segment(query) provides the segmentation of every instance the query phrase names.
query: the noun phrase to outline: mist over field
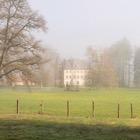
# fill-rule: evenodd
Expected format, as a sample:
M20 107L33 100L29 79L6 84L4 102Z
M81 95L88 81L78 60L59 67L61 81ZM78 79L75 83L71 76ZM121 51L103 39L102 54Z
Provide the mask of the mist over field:
M86 51L85 51L88 46L94 46L92 47L102 48L109 47L123 38L127 38L130 42L133 47L140 46L140 39L139 41L140 32L139 27L140 23L139 16L140 9L139 8L140 2L137 0L122 0L124 1L119 0L115 1L109 0L104 1L102 0L94 1L96 0L87 0L89 1L81 0L67 0L69 1L62 0L56 1L58 0L53 0L49 1L49 0L36 1L28 0L32 8L39 11L43 15L47 21L48 30L47 35L42 35L38 36L48 45L56 49L63 58L76 57L85 57Z

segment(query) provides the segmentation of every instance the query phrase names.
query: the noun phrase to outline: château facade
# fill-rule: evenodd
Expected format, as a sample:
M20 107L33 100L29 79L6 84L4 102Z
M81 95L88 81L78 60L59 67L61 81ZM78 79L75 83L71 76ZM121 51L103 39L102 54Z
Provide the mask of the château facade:
M87 60L78 58L72 58L68 59L64 59L63 64L63 83L66 87L66 85L81 86L85 86L87 83L89 78L88 78L90 73L89 66L89 64Z

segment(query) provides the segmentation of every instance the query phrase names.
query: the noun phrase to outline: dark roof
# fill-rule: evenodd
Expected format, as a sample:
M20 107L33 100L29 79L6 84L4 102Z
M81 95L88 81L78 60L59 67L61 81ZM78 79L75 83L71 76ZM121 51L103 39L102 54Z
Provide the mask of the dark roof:
M85 60L87 59L73 58L69 58L71 59L65 59L63 60L63 64L64 70L69 70L67 69L74 70L88 70L89 68L89 61Z

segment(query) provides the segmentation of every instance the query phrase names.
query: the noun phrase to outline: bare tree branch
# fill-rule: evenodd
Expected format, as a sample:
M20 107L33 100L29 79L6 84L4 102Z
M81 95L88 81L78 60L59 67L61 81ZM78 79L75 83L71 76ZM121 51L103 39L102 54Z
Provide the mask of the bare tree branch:
M38 12L32 10L28 4L27 0L0 0L0 52L0 78L5 77L6 77L12 80L15 75L15 73L22 73L27 79L31 79L32 71L33 68L37 68L41 64L47 62L42 56L43 56L44 50L42 46L40 41L35 39L33 33L36 30L40 30L44 32L46 32L47 28L46 26L46 22L42 16L38 14Z

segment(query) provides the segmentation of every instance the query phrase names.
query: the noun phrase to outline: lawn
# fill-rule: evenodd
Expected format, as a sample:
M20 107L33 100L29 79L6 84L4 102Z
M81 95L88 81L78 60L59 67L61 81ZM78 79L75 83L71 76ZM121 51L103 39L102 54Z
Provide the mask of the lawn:
M11 114L16 113L16 100L19 100L20 104L20 113L23 114L38 114L41 110L41 103L43 99L44 101L44 114L50 115L61 116L66 116L67 108L67 101L69 101L70 111L70 116L73 117L82 117L91 118L92 116L92 103L94 100L95 108L95 117L98 118L116 118L117 116L117 110L118 102L120 105L120 118L130 118L130 103L134 104L133 105L133 111L134 117L139 118L140 118L140 91L135 89L120 89L108 90L102 89L104 90L92 90L88 91L72 92L40 92L39 91L31 93L15 91L13 92L2 92L1 90L0 97L0 114Z
M54 90L42 90L36 89L32 93L28 93L23 90L18 90L14 91L8 90L0 90L0 139L11 140L29 140L54 140L58 139L63 140L140 140L140 90L136 89L116 89L108 90L104 89L98 90L92 90L76 92L66 92L61 89L56 91ZM20 105L20 113L16 115L16 101L18 98ZM134 104L133 105L134 118L131 119L130 110L130 103ZM42 115L40 114L41 108L40 104L44 99L44 114ZM92 117L92 104L93 100L95 104L95 118ZM67 112L67 101L69 101L70 107L70 116L68 117L66 116ZM117 118L117 110L118 102L120 105L120 119Z

